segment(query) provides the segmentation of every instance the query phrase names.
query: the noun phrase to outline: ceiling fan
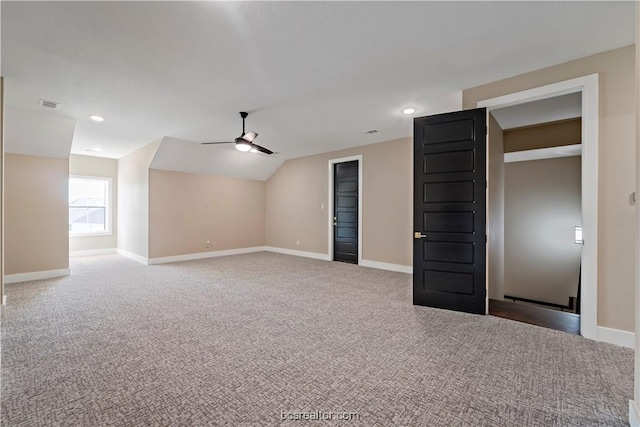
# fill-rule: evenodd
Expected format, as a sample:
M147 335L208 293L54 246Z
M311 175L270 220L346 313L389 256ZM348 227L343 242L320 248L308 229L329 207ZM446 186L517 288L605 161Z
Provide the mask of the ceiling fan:
M208 142L202 143L203 145L220 144L229 144L234 143L237 150L244 152L250 151L251 152L260 152L269 155L274 154L274 152L266 148L259 145L253 143L258 134L254 132L245 133L245 120L248 115L248 112L241 112L239 113L242 118L242 134L237 138L233 141L212 142Z

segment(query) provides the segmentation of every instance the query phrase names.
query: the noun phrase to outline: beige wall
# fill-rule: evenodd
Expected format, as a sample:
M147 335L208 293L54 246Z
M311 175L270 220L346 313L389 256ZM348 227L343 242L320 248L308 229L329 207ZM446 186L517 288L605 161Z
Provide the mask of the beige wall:
M118 248L127 252L148 259L149 241L149 167L160 144L160 139L143 147L118 160L118 180L117 215L118 221L117 240Z
M488 240L488 293L490 298L499 300L503 299L505 291L504 273L505 259L505 218L504 214L505 204L505 175L503 130L492 114L488 114L488 188L487 201L489 230L487 230Z
M506 130L504 133L504 152L511 152L560 146L577 144L581 144L581 118L573 119L525 127Z
M636 200L636 264L636 297L635 301L636 315L635 321L636 331L640 331L640 262L638 261L640 258L640 203L637 201L640 200L640 3L636 3L636 77L635 104L636 108L635 112L636 124L636 187L635 192ZM637 417L640 403L640 333L636 333L635 340L635 364L634 387L634 410Z
M576 296L577 292L581 253L581 245L574 244L574 227L581 225L581 156L568 157L507 163L505 167L505 294L564 305L568 303L568 296Z
M599 154L598 265L598 325L628 331L634 331L635 271L635 234L634 208L628 204L629 196L635 187L635 109L633 88L635 84L635 46L629 46L492 83L469 89L463 91L463 108L474 108L478 101L599 72Z
M407 138L347 150L288 160L271 176L266 185L266 245L276 247L324 254L328 254L328 160L357 155L363 155L363 189L362 258L365 260L412 266L413 172L413 139ZM295 244L299 239L300 245Z
M264 246L265 226L265 182L260 181L156 170L150 169L149 204L149 258L154 258L232 249ZM211 241L211 247L206 247L206 241Z
M80 251L117 248L117 179L118 160L88 156L76 155L71 155L69 161L69 171L70 175L93 177L111 178L111 205L109 214L111 217L111 235L101 236L91 236L69 237L69 247L70 251Z
M4 276L5 272L4 259L4 234L4 201L5 195L4 184L5 164L4 141L4 79L0 75L0 305L4 305Z
M69 164L67 159L58 159L5 153L5 275L63 269L69 268L68 207L68 182Z

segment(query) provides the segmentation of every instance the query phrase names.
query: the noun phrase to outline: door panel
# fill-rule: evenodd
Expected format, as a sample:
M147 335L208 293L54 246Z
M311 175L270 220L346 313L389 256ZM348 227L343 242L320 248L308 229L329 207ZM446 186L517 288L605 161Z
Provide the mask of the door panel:
M414 119L414 285L413 294L414 304L484 314L486 309L486 235L486 109L477 109Z
M343 262L358 263L358 161L349 161L351 162L338 163L334 165L334 252L334 260Z
M427 174L449 172L462 172L473 171L474 167L474 154L472 150L467 151L463 151L443 153L428 154L424 156L424 173Z
M473 295L473 274L465 273L457 273L428 270L424 270L424 280L425 288L431 291L453 293L469 295Z
M337 213L337 219L338 223L356 223L357 221L357 216L356 212L347 212L341 211Z
M441 232L464 233L473 233L474 216L473 212L424 212L423 230L429 232Z
M352 181L350 182L342 182L338 183L337 191L340 192L350 192L357 191L357 182Z
M459 119L453 118L449 121L433 122L428 128L424 129L424 144L429 145L443 143L449 143L459 141L467 141L473 139L475 135L475 124L473 119Z
M440 203L444 202L457 203L466 203L474 201L475 191L475 181L467 181L465 182L453 182L431 183L423 183L424 203Z
M436 261L452 263L460 263L473 264L473 244L467 242L463 243L447 242L437 242L423 241L423 257L424 261Z
M340 197L340 195L337 199L337 203L336 206L340 208L354 208L357 204L357 196L355 197L351 196L347 197ZM348 193L344 191L338 194L343 194ZM348 191L350 193L354 191Z

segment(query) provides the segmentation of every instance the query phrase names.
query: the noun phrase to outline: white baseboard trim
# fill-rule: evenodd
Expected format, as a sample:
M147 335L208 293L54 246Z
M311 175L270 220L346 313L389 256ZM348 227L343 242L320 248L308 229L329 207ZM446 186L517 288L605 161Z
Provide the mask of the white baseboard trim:
M155 258L151 258L147 261L149 265L155 265L169 263L186 261L202 259L225 256L261 252L265 251L265 247L250 247L248 248L243 248L196 253L182 255L163 257Z
M68 276L70 275L70 271L69 267L64 269L51 270L7 275L4 276L4 282L5 284L30 281L47 279Z
M632 349L636 348L635 347L635 334L631 332L599 326L597 328L597 341L608 343Z
M2 300L2 305L6 305L7 303L7 296L5 295L3 295Z
M630 399L629 404L629 420L630 427L640 427L640 413L634 401Z
M328 254L311 252L302 251L282 248L266 246L263 250L265 251L283 254L296 256L317 259L322 260L329 261L330 259Z
M116 252L121 255L148 266L149 261L148 259L139 255L135 254L132 253L119 248L117 248Z
M70 257L89 256L109 254L113 254L117 253L117 249L115 248L106 248L102 249L85 250L75 251L70 251L69 254Z
M332 261L328 254L311 252L282 248L267 246L264 249L265 251L283 254L304 257L328 261ZM360 266L385 270L412 274L414 269L410 266L388 263L366 260L362 259L359 264Z
M411 274L413 273L413 267L409 266L375 261L366 260L362 259L359 265L365 267L374 268L378 269L404 273Z

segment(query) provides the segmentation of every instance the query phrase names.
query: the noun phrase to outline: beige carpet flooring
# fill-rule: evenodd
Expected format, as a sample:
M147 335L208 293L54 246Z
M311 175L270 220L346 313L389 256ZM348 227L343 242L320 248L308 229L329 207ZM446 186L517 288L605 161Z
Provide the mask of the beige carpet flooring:
M258 253L156 266L144 266L116 255L71 259L71 277L7 285L8 304L2 325L1 416L2 426L260 426L265 425L460 426L625 426L633 385L633 351L572 335L490 316L477 316L411 305L411 275L269 253ZM320 416L331 420L291 420ZM351 420L339 419L346 411Z

